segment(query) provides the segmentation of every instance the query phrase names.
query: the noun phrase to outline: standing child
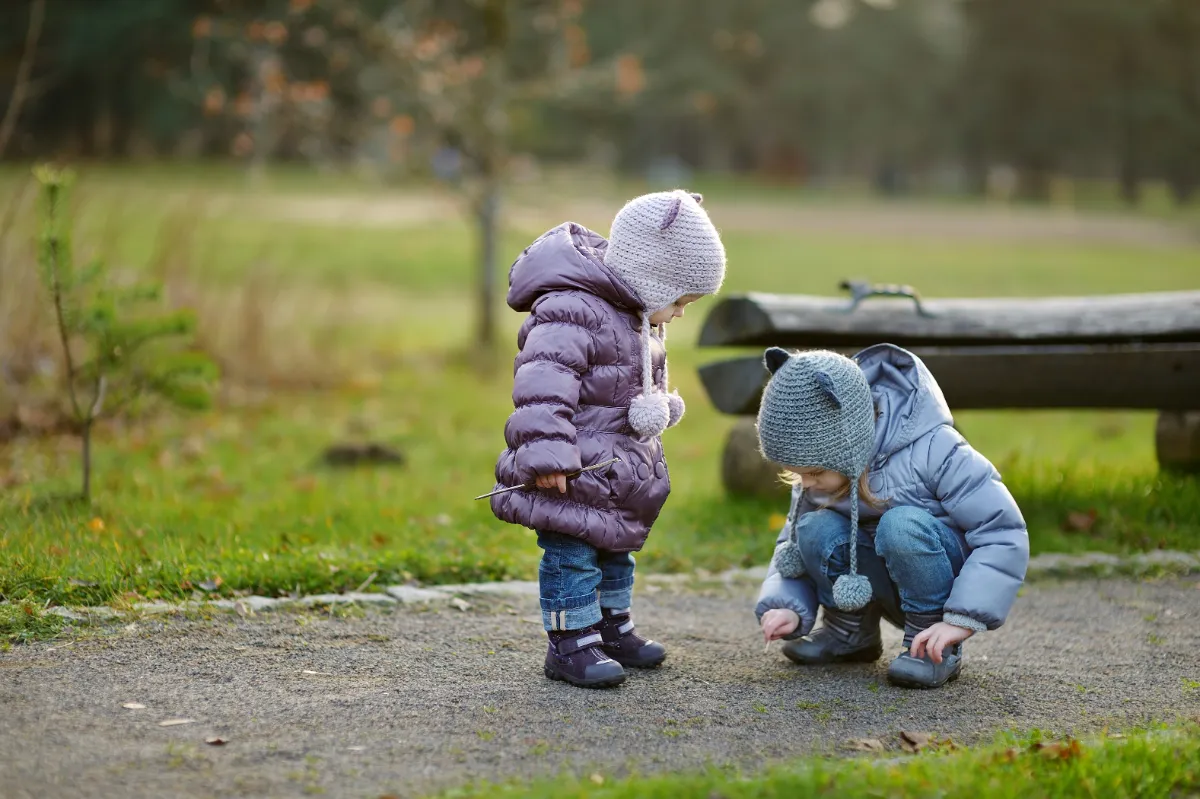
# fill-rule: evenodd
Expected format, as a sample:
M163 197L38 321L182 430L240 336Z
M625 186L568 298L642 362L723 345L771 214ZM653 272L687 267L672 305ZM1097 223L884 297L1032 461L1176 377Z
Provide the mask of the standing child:
M498 519L535 529L543 553L539 571L542 617L549 640L545 676L583 687L609 687L625 681L624 667L648 668L659 665L667 655L664 646L638 635L630 616L635 561L631 553L640 550L671 488L659 436L682 417L685 407L678 393L668 393L664 325L683 315L685 305L719 290L725 273L725 251L697 195L676 191L644 195L629 202L615 217L609 240L574 223L565 223L543 234L513 263L507 304L530 315L519 331L513 397L515 409L504 428L507 447L496 466L496 478L503 487L536 482L537 490L507 492L493 497L492 508ZM616 458L614 465L567 479L575 471Z
M904 651L888 666L889 681L905 687L935 688L960 675L962 642L975 633L1002 626L1026 574L1029 552L1025 522L995 468L954 430L951 413L931 373L914 354L885 343L862 351L852 360L833 352L817 351L793 355L775 347L766 352L765 363L772 375L763 397L757 426L764 457L784 466L794 486L792 506L755 609L766 641L785 638L784 655L799 663L874 662L883 653L879 622L883 616L904 629ZM824 611L824 625L809 637L819 605Z

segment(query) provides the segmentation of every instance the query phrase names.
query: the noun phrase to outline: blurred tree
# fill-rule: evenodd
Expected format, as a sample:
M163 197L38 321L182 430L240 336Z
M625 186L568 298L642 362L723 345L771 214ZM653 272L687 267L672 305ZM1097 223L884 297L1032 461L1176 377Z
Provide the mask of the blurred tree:
M204 355L184 349L195 324L189 313L180 311L163 313L145 309L147 303L160 297L159 285L118 286L108 279L103 262L96 260L79 270L73 262L67 197L72 175L44 165L34 172L41 187L42 219L37 256L42 279L52 302L65 364L63 380L71 417L82 442L82 476L81 497L86 503L91 498L92 434L95 421L156 396L183 408L203 408L210 401L209 383L215 376L215 367Z

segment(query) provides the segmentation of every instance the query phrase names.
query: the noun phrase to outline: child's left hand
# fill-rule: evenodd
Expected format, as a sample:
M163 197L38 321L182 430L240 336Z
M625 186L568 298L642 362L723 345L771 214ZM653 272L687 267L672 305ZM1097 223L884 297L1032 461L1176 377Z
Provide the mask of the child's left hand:
M972 630L944 622L940 622L915 635L910 648L910 653L913 657L922 658L927 650L930 658L935 664L939 664L943 661L942 652L947 647L961 642L975 634Z

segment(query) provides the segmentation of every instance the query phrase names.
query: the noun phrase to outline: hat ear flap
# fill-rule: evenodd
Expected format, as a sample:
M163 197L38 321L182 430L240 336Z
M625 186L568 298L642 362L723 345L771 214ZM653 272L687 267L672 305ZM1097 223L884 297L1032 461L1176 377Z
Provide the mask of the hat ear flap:
M764 355L764 364L768 371L773 375L791 358L791 354L787 350L777 347L772 347L767 349Z
M819 388L823 391L836 407L840 409L842 406L842 402L836 393L834 383L831 377L826 373L818 370L814 375Z

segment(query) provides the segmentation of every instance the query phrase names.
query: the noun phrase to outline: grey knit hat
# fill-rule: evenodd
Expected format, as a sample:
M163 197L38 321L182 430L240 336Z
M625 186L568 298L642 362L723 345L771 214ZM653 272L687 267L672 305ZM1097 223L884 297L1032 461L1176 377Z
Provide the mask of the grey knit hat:
M614 218L604 262L629 285L641 303L643 393L632 401L628 414L630 425L640 436L651 437L678 423L686 410L679 393L669 393L665 367L661 386L654 386L650 352L651 324L648 317L688 294L715 294L721 287L725 272L726 256L718 233L701 205L702 195L676 190L639 196L628 202ZM658 326L658 333L665 346L665 326Z
M870 601L872 593L868 578L857 573L858 482L867 467L875 442L875 419L873 398L866 377L855 361L833 352L817 351L793 354L779 348L767 349L763 362L772 375L763 394L757 424L761 448L766 459L787 467L813 467L831 470L848 477L850 492L850 572L837 580L833 589L834 603L843 611L859 610ZM797 577L803 569L795 539L795 513L789 514L789 540L776 559L776 567L787 576Z

